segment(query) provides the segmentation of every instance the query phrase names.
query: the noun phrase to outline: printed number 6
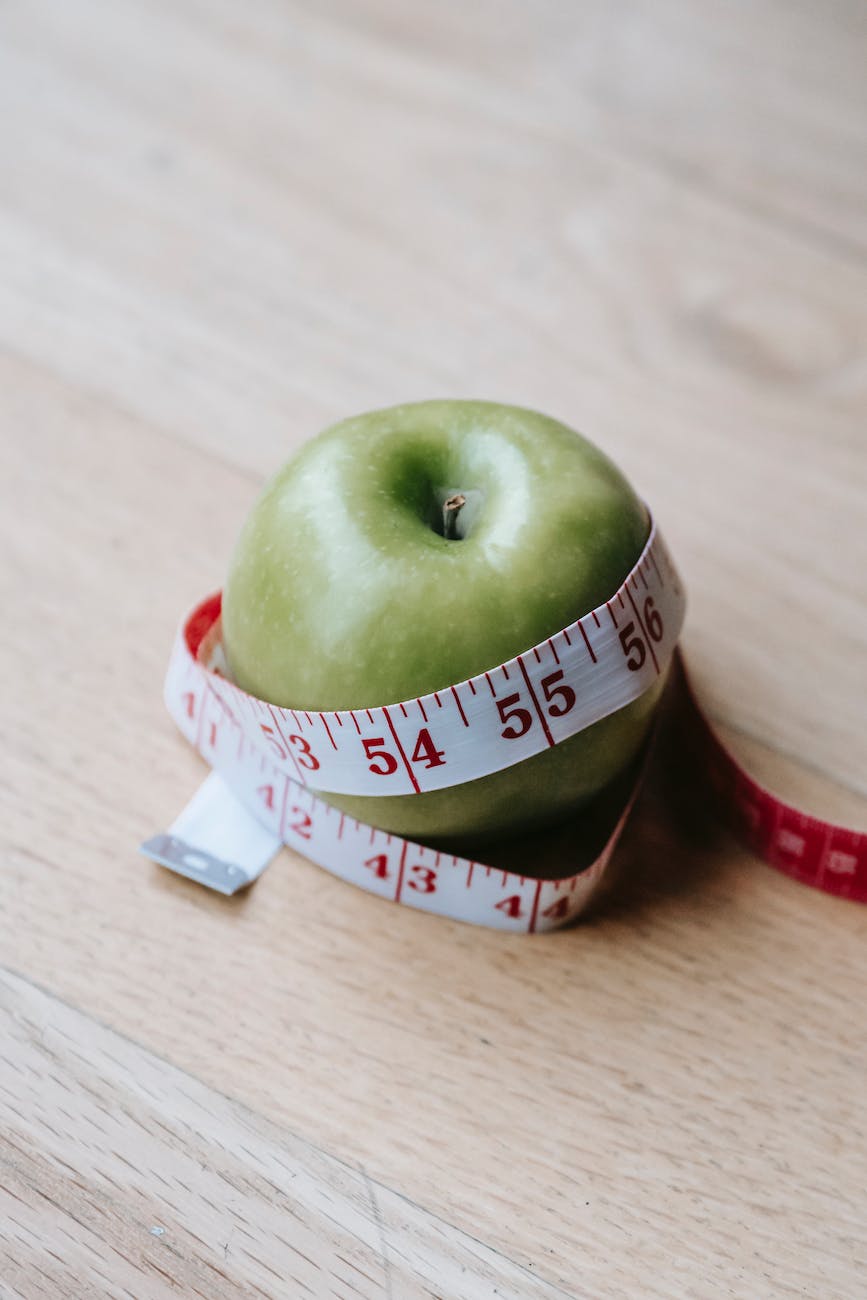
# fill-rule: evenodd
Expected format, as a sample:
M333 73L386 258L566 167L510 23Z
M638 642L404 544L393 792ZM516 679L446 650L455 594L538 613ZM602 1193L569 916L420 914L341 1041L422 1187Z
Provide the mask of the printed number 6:
M644 605L644 620L647 631L651 639L658 643L662 638L664 630L662 618L660 612L655 608L653 596L648 596Z

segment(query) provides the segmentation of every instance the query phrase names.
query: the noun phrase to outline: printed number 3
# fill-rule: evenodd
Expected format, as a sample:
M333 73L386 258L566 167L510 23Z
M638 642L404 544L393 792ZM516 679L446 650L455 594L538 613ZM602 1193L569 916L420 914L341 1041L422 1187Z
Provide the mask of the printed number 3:
M409 888L422 893L431 893L436 891L436 872L432 869L419 865L411 867L408 883Z
M318 760L311 750L310 746L306 739L302 736L293 734L288 737L289 742L299 751L296 756L296 760L300 766L312 771L318 770L320 765Z

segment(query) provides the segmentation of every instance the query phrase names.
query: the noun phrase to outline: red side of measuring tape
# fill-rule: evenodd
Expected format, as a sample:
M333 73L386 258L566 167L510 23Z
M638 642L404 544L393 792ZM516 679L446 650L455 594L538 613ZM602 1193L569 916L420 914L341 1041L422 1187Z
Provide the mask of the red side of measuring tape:
M215 626L221 614L222 602L222 592L218 591L206 599L192 611L183 628L183 637L190 655L195 659L206 636Z
M867 903L867 833L852 830L811 815L784 801L753 779L714 732L698 701L678 651L686 706L686 726L692 751L716 799L722 819L745 845L766 863L806 885L851 900Z

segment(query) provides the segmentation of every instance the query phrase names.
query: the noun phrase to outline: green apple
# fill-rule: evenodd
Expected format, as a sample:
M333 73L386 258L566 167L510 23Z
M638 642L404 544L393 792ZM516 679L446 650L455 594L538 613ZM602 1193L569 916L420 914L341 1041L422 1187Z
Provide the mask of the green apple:
M230 671L241 688L273 704L315 711L357 709L398 702L458 683L523 652L608 599L635 565L649 534L649 514L621 473L596 446L556 420L522 408L477 401L443 400L398 406L344 420L309 442L270 482L245 523L231 562L223 603L223 634ZM447 789L411 795L379 797L326 795L331 803L378 827L425 841L465 845L564 819L605 788L631 762L642 744L661 690L661 682L638 700L564 742L508 769Z

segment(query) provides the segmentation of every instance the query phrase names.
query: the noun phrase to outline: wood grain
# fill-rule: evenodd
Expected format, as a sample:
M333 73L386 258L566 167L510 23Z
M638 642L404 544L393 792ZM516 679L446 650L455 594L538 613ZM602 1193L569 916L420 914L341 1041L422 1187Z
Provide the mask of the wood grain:
M867 1143L859 1099L866 1067L863 1002L867 911L798 887L741 853L710 822L700 789L671 754L642 799L619 856L621 883L590 923L564 934L520 941L413 914L357 893L287 851L249 895L224 901L142 862L134 846L169 821L203 774L160 708L161 679L176 620L195 598L220 585L235 534L265 474L327 420L371 406L424 396L474 394L540 406L585 429L621 463L656 510L689 584L687 655L703 696L758 775L815 810L867 827L867 531L864 527L867 347L864 18L860 5L731 4L725 20L684 3L441 5L429 13L383 0L304 7L266 0L247 13L227 0L33 0L0 9L0 360L2 672L0 826L2 1188L15 1199L0 1223L0 1295L294 1295L289 1273L323 1294L389 1294L370 1186L387 1236L391 1295L662 1297L862 1296Z
M373 1181L363 1168L351 1168L262 1119L17 977L0 971L0 1108L3 1118L0 1146L0 1275L12 1296L88 1295L161 1297L182 1294L206 1298L270 1296L412 1297L460 1293L468 1276L475 1296L548 1300L564 1294Z

